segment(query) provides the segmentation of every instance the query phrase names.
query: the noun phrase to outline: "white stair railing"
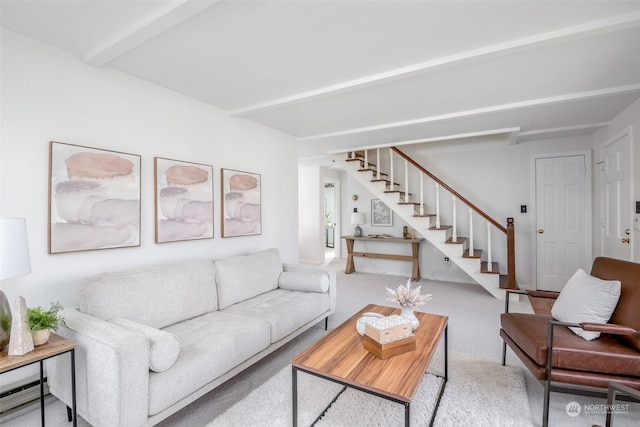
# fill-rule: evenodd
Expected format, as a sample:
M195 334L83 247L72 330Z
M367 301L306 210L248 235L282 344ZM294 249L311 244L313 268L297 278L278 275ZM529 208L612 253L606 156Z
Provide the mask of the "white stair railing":
M376 180L379 180L380 178L380 171L381 167L380 158L380 150L378 147L376 150Z

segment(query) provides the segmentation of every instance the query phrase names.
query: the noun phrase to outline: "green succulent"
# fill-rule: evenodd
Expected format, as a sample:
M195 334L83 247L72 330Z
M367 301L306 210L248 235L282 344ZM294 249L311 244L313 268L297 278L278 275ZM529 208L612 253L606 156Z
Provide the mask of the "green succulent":
M56 331L59 326L67 326L63 317L58 314L64 307L58 302L52 303L49 310L46 310L41 307L27 308L27 319L29 327L32 330L50 329Z

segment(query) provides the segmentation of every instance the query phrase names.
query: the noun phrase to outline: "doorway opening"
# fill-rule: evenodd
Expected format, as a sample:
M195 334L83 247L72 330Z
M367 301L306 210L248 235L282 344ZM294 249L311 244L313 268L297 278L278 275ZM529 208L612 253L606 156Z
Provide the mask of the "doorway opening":
M325 235L324 244L324 260L326 264L332 261L336 256L336 245L338 209L336 182L326 180L324 183L324 208L323 223Z

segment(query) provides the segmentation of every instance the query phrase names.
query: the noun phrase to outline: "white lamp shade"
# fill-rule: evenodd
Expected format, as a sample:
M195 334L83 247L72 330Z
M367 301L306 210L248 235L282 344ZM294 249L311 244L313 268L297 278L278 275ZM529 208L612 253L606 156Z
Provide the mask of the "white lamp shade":
M28 242L27 238L26 223L25 218L0 218L0 280L16 277L29 274L31 271Z
M351 218L351 224L354 225L358 225L363 224L366 222L365 215L364 213L358 212L353 212Z

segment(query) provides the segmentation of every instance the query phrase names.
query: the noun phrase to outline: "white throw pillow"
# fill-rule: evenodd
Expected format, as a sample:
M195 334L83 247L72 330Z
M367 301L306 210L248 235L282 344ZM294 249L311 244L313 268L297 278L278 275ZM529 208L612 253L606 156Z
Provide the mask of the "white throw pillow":
M579 268L569 280L561 292L553 306L551 312L553 318L559 321L577 323L585 322L604 323L608 322L617 304L621 291L621 282L616 280L603 280L588 274ZM586 340L593 340L599 336L600 332L585 331L581 328L571 327L572 331Z
M150 354L149 369L155 372L162 372L170 368L176 361L179 355L180 349L180 340L176 335L145 325L123 318L113 318L108 321L112 323L127 329L144 337L149 341L150 347Z

